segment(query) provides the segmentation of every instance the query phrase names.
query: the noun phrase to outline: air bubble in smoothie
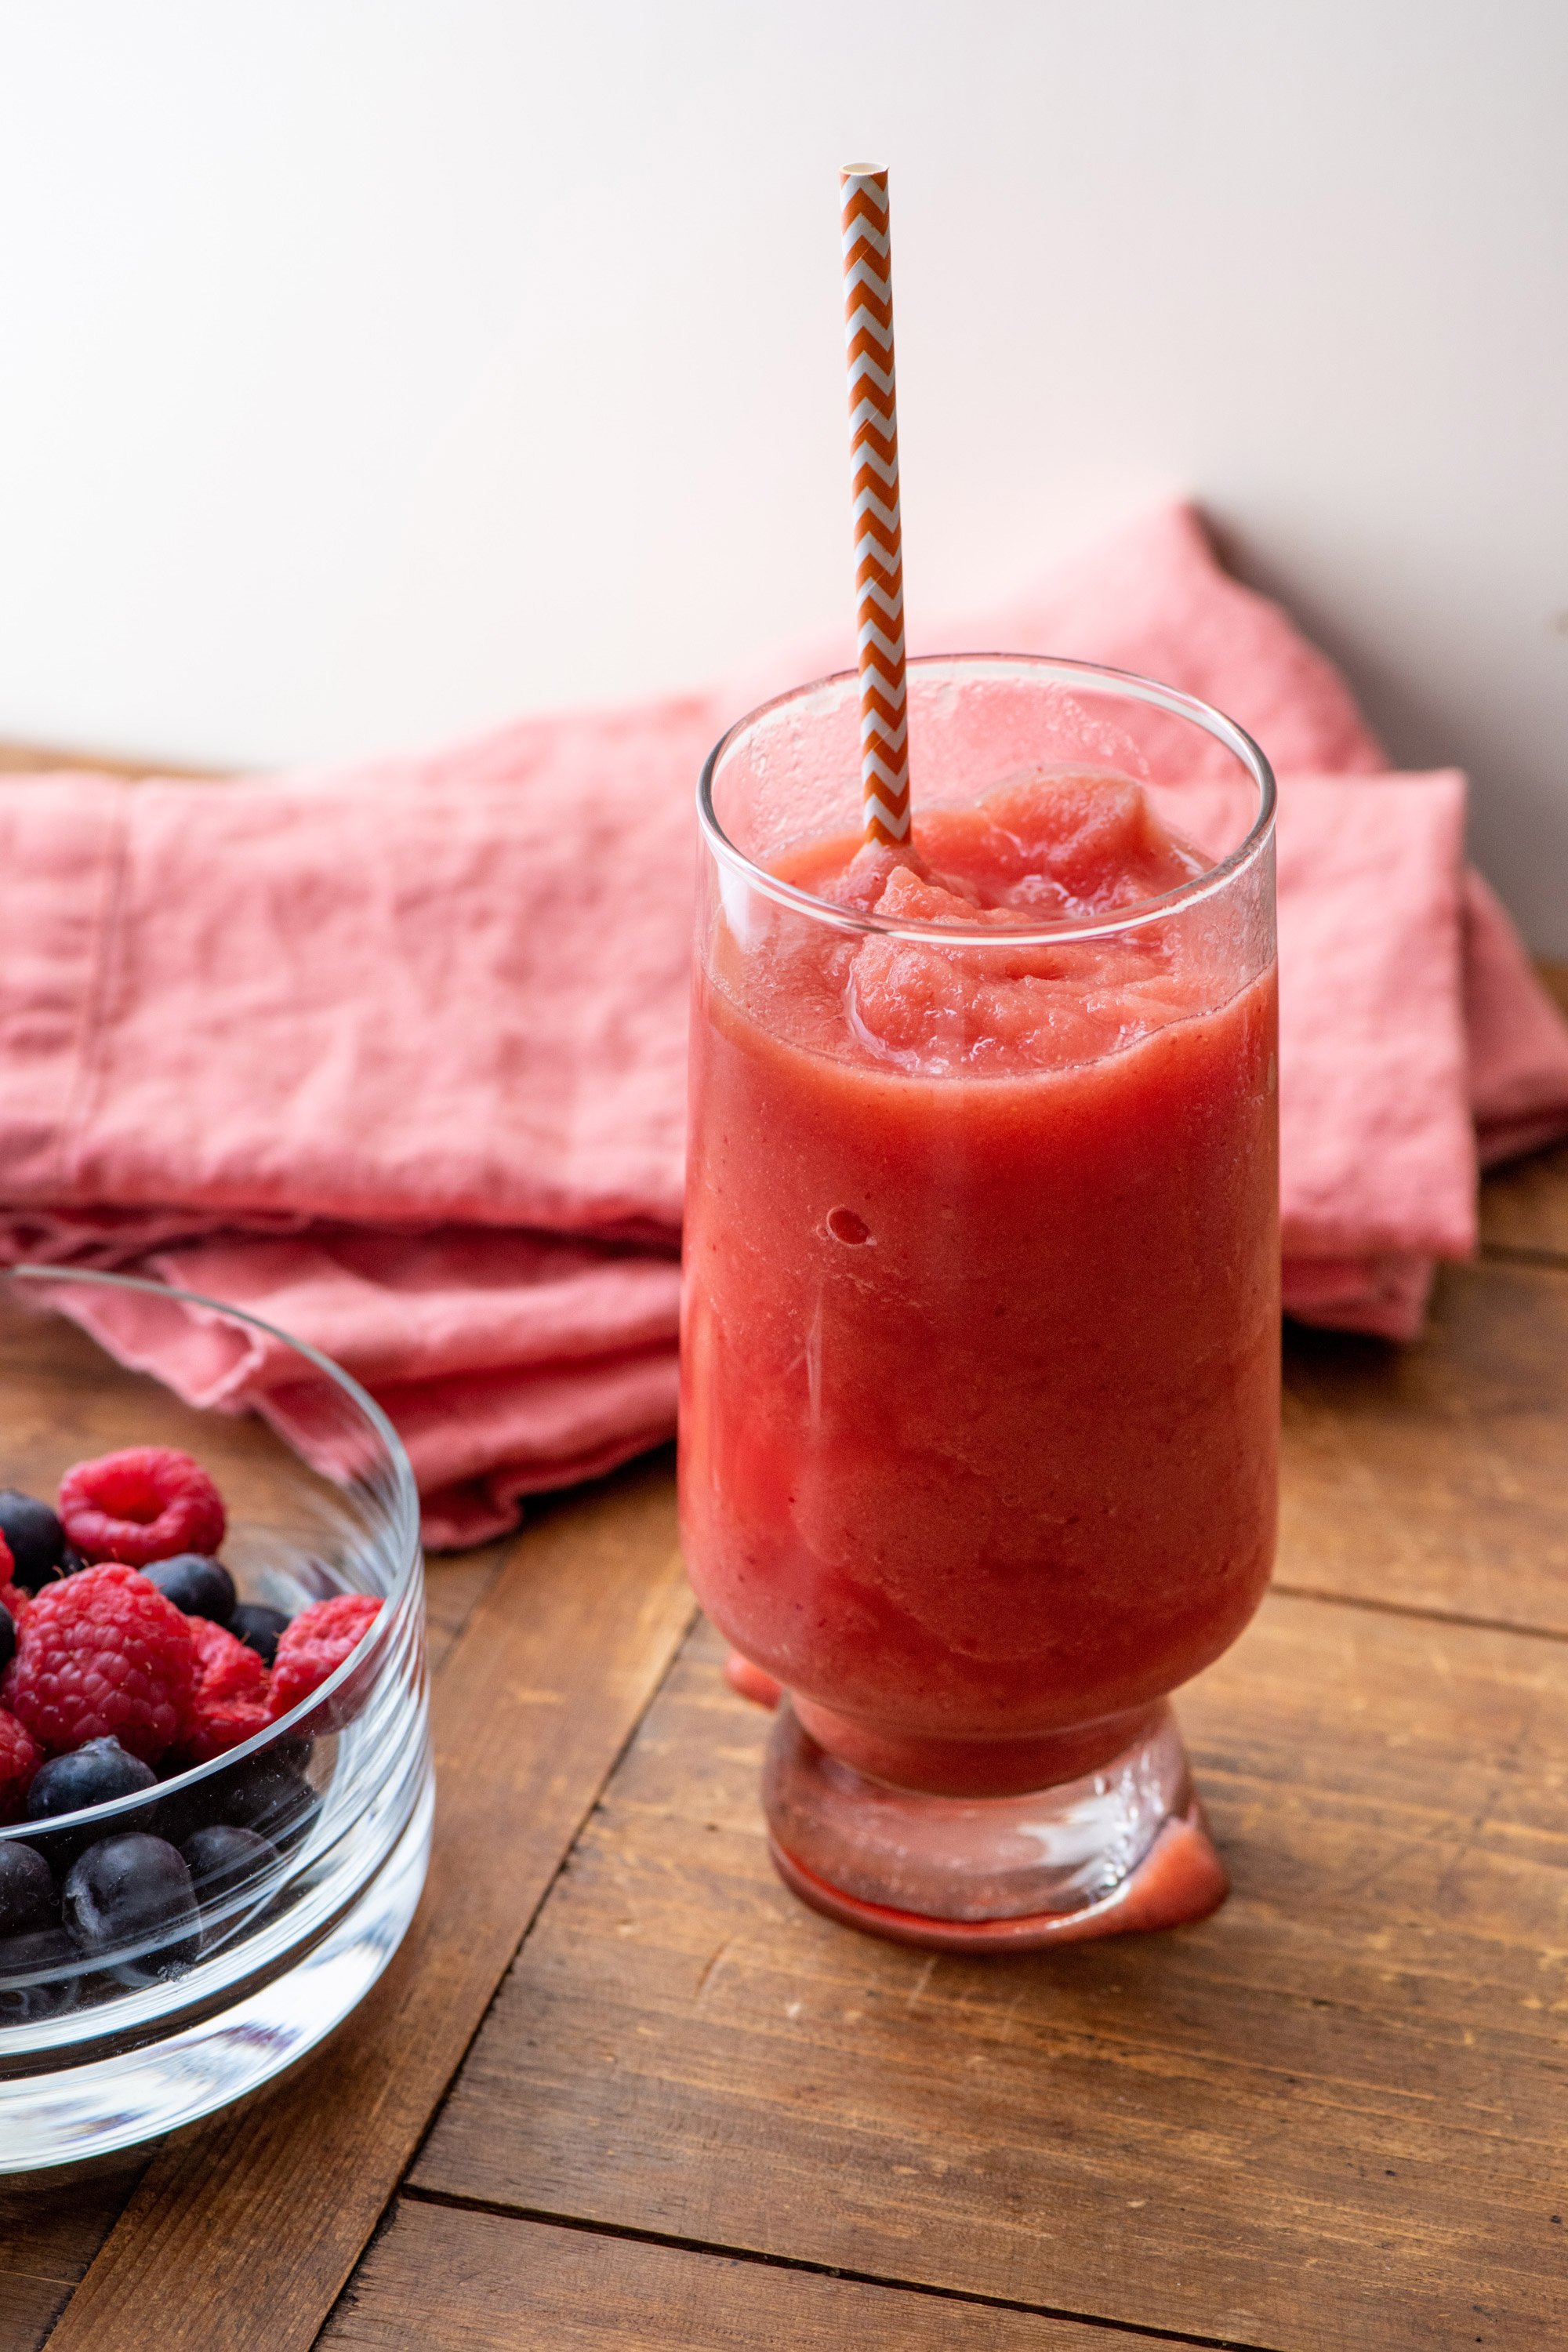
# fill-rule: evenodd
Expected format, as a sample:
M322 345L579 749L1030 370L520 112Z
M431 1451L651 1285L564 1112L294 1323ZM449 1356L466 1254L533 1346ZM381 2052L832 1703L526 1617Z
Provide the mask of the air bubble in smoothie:
M861 1246L871 1240L870 1231L864 1220L854 1210L842 1206L830 1211L826 1222L828 1230L835 1239L848 1246Z

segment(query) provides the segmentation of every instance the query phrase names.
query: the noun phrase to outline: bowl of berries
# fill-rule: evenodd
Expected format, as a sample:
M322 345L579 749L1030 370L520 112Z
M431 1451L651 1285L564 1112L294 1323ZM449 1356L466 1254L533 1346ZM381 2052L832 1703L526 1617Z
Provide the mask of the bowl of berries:
M417 1493L400 1442L373 1401L326 1358L233 1308L127 1276L21 1267L0 1277L0 2175L37 2173L162 2134L245 2095L300 2057L356 2006L397 1948L426 1872L433 1804ZM99 1351L81 1326L131 1358L147 1316L187 1313L216 1357L233 1344L268 1366L262 1417L187 1406Z

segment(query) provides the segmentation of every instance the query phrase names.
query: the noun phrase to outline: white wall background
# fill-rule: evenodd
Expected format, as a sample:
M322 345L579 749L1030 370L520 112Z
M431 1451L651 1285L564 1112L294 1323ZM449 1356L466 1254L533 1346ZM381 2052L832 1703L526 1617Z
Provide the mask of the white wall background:
M689 682L843 610L848 575L835 165L868 151L893 165L908 580L912 606L989 596L1154 493L1188 488L1205 502L1247 574L1284 596L1337 656L1406 765L1460 760L1473 772L1475 847L1542 950L1568 953L1568 5L1542 0L897 0L893 55L873 73L849 37L844 0L0 0L0 732L199 761L288 761L433 741L532 707Z

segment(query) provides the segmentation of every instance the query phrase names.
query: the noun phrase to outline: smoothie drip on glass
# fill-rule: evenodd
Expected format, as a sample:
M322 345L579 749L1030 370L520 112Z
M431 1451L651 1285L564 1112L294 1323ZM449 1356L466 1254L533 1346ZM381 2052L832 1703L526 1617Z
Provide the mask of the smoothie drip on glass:
M1204 897L1210 866L1138 782L1058 765L919 814L909 848L862 848L857 835L827 829L773 852L764 871L822 907L814 922L760 891L716 888L700 951L694 1019L682 1409L682 1515L690 1570L703 1605L737 1649L789 1689L799 1721L827 1753L892 1786L945 1795L1007 1795L1071 1781L1129 1749L1168 1694L1226 1649L1257 1607L1273 1556L1279 1334L1275 982L1271 936L1242 939L1224 890Z

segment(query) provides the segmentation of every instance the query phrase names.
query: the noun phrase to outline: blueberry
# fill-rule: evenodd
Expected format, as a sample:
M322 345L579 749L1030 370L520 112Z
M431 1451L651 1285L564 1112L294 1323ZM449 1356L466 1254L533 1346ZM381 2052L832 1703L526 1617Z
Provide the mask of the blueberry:
M15 1655L16 1641L16 1631L15 1622L8 1611L0 1607L0 1674Z
M0 1937L0 2027L37 2021L64 2012L76 2005L81 1991L79 1963L75 1948L60 1927L51 1927Z
M78 1950L91 1959L108 1959L124 1952L114 1971L124 1983L149 1985L191 1964L199 1951L199 1916L187 1864L177 1849L162 1839L142 1832L103 1839L89 1848L72 1866L62 1894L65 1928Z
M241 1641L258 1654L269 1668L274 1664L279 1640L290 1621L283 1612L260 1604L240 1603L233 1609L228 1629Z
M149 1824L159 1837L182 1849L192 1835L221 1818L220 1792L210 1777L174 1790L161 1797ZM171 1768L172 1771L189 1770L189 1765Z
M234 1768L222 1780L221 1815L227 1824L255 1832L280 1847L296 1843L305 1834L320 1804L315 1792L289 1764L277 1757L264 1752Z
M52 1874L42 1855L25 1843L8 1840L0 1843L0 1939L49 1927L56 1923L58 1906Z
M270 1841L248 1830L227 1824L216 1824L196 1831L180 1848L198 1895L204 1903L213 1902L260 1876L279 1860L278 1849Z
M154 1825L157 1834L183 1849L197 1832L221 1822L273 1834L265 1817L271 1814L286 1832L293 1823L296 1837L313 1813L318 1800L303 1778L313 1750L313 1742L304 1738L276 1741L259 1757L212 1772L171 1790L158 1802ZM173 1762L166 1769L170 1778L190 1769Z
M229 1571L216 1559L196 1553L184 1553L150 1564L142 1572L184 1614L206 1619L226 1628L230 1624L237 1604L236 1588Z
M64 1528L54 1511L39 1500L14 1489L0 1490L0 1534L4 1535L14 1559L14 1582L32 1594L61 1570L67 1546Z
M28 1790L26 1811L29 1821L42 1821L134 1794L156 1786L156 1775L149 1765L126 1752L111 1735L86 1742L81 1748L47 1761L35 1775Z

